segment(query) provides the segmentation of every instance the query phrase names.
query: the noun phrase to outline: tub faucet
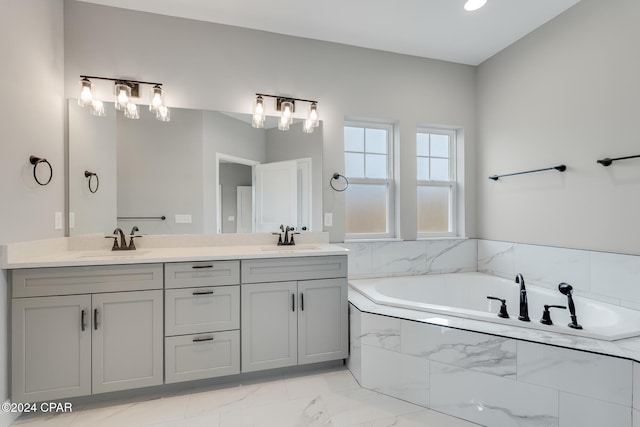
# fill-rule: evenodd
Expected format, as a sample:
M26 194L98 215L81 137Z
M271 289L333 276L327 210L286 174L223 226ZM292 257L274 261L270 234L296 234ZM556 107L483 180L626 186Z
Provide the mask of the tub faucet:
M530 322L530 319L528 313L528 306L527 295L524 278L523 278L523 274L519 273L516 275L515 282L520 285L520 300L519 298L520 303L519 305L520 311L518 319L522 321Z
M570 313L571 322L567 325L571 328L576 329L582 329L581 325L577 323L577 318L576 314L575 307L572 296L572 287L569 283L561 282L558 286L559 291L563 294L567 296L568 300L568 305Z

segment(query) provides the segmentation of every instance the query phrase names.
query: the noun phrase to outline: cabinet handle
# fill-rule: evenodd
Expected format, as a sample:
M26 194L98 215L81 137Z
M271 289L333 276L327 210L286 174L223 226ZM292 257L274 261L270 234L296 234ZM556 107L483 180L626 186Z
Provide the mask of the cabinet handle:
M215 292L212 290L207 290L203 291L195 291L191 294L196 295L207 295L212 294Z
M84 310L81 310L81 331L85 331L86 327L86 310L82 309Z
M291 294L291 301L292 311L295 311L295 294Z
M304 311L304 295L302 292L300 295L300 310L303 311Z
M195 338L194 337L193 342L201 342L212 341L215 339L212 337L207 337L203 338Z
M97 330L98 328L98 308L94 309L94 330Z
M213 265L195 265L191 267L193 268L191 269L202 269L213 268Z

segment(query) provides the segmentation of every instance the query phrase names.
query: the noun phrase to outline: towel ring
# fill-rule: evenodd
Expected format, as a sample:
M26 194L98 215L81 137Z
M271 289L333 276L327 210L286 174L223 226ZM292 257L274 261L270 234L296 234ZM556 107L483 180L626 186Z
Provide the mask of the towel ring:
M330 180L330 185L332 189L338 192L342 192L346 190L347 189L349 185L349 181L348 180L345 176L335 172ZM333 183L334 180L339 180L337 179L342 178L345 182L344 187L340 189L336 188Z
M47 159L38 157L31 155L29 159L30 163L34 166L33 169L33 176L35 180L39 185L44 186L50 183L53 175L53 171L52 166ZM38 179L36 171L37 167L40 163L45 163L48 165L50 172L50 176L46 182L42 182Z
M88 183L89 190L91 193L95 193L98 191L99 185L99 178L97 174L93 172L87 171L85 169L84 176L88 178L89 178ZM95 189L92 189L92 180L94 176L96 178L96 182Z

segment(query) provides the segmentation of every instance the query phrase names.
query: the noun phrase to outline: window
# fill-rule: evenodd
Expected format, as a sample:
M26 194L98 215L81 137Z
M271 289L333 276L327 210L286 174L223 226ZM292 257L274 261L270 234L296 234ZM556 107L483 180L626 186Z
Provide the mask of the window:
M455 177L455 132L447 130L425 129L418 129L417 137L417 231L419 237L430 237L455 235L455 199L456 184Z
M344 130L345 158L345 175L348 179L350 184L345 192L346 204L346 222L345 229L347 238L385 238L394 237L393 222L393 200L392 141L393 129L391 125L371 123L358 123L350 122L345 125Z

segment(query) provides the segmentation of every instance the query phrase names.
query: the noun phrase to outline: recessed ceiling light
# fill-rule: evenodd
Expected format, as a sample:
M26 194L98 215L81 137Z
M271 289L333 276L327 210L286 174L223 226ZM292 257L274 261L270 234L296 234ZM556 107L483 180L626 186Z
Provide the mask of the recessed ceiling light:
M467 1L464 6L464 9L468 11L474 11L482 7L486 4L487 0L467 0Z

